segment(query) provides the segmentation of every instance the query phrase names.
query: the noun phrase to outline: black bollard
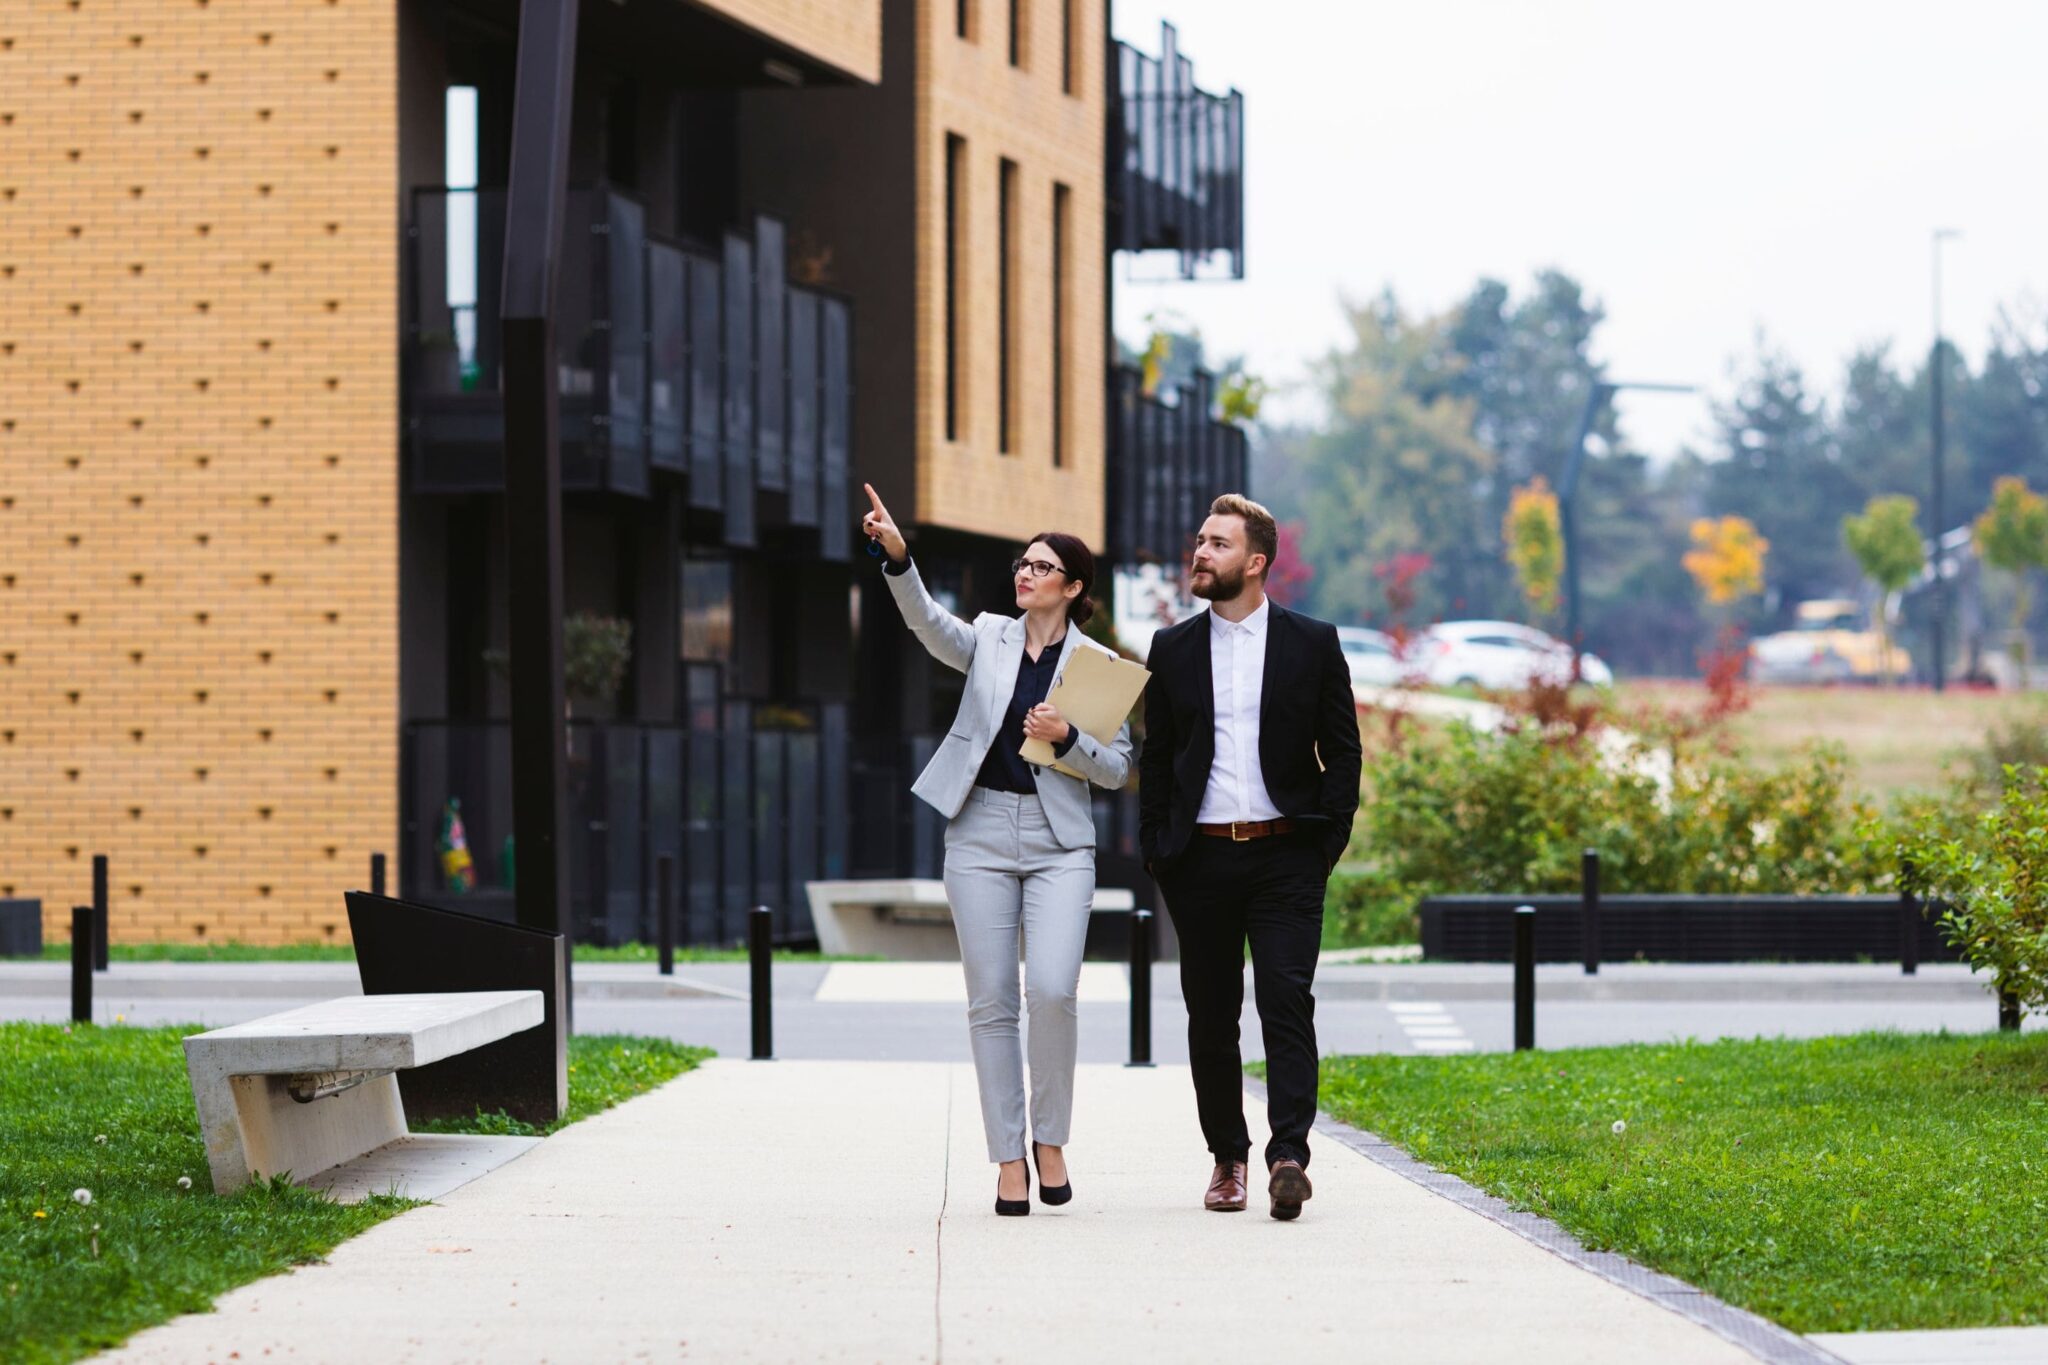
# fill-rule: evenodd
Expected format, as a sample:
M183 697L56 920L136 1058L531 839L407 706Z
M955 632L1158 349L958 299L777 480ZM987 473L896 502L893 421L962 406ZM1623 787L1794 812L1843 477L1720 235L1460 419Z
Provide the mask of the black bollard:
M1902 885L1899 898L1900 955L1901 974L1909 976L1917 974L1919 950L1919 922L1921 918L1919 903L1913 893Z
M373 894L381 897L386 895L386 855L380 852L371 854L370 867L370 889Z
M1151 1023L1154 917L1151 911L1139 907L1133 911L1130 920L1130 1034L1128 1067L1152 1067Z
M1582 891L1581 932L1585 975L1593 975L1599 972L1601 951L1599 913L1600 909L1599 858L1597 850L1587 849L1582 852Z
M95 912L91 906L81 906L73 908L71 931L71 1018L74 1023L91 1023L92 1017Z
M95 970L105 972L109 966L109 868L107 855L97 854L93 856L92 877L92 897L95 922L94 926Z
M674 856L663 852L656 858L657 888L656 910L659 974L666 976L673 975L675 950L674 894Z
M2018 996L2001 990L1998 995L1998 1026L2000 1031L2019 1031L2021 1027L2022 1013Z
M750 992L752 1007L752 1060L773 1060L772 1037L772 979L771 975L772 913L767 906L756 906L749 915Z
M1533 1049L1535 1045L1535 958L1534 936L1536 912L1533 906L1523 905L1514 911L1514 1047L1516 1051Z

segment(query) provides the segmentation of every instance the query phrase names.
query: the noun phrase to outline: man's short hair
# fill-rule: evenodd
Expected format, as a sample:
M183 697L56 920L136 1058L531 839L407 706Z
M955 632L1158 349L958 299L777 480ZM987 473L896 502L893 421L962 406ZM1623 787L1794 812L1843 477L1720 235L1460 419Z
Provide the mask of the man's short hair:
M1245 524L1249 551L1266 555L1268 571L1277 556L1278 542L1277 522L1269 510L1262 505L1238 493L1227 493L1215 498L1210 510L1211 515L1227 515L1240 517Z

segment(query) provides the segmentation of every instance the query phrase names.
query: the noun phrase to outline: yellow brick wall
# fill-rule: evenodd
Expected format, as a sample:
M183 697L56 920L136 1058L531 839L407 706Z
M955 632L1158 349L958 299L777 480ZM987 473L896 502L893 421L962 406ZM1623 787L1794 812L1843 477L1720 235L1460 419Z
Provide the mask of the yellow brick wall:
M91 854L111 855L113 939L346 939L341 890L363 884L371 851L395 851L397 828L397 132L395 0L11 0L0 8L0 894L42 898L47 936L68 933L68 906L89 900Z
M918 277L917 374L919 522L1013 539L1045 528L1071 531L1100 549L1104 526L1104 384L1103 298L1104 16L1102 0L1074 0L1075 94L1062 91L1062 0L1023 0L1023 68L1009 64L1008 0L972 0L970 38L957 37L954 0L924 0L918 7L916 112ZM945 437L945 195L948 134L967 139L966 248L960 261L962 418L957 441ZM1012 374L1017 393L1011 454L999 454L999 163L1004 157L1018 164L1017 315ZM1066 436L1061 467L1052 464L1053 197L1055 181L1069 186Z
M876 82L882 78L882 0L695 0L704 8L720 13L863 81Z

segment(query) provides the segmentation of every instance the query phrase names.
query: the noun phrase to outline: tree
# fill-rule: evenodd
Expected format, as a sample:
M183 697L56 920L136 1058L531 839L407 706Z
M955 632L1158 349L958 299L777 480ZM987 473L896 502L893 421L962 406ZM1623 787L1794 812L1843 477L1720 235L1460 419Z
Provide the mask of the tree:
M1473 549L1483 543L1475 490L1494 472L1491 454L1472 436L1473 406L1433 381L1445 361L1443 319L1410 319L1388 293L1371 303L1346 308L1352 338L1348 347L1330 354L1314 370L1330 412L1326 428L1305 442L1300 455L1300 504L1286 512L1303 520L1303 554L1318 567L1313 600L1317 613L1335 620L1371 619L1379 602L1370 569L1404 551L1429 554L1439 569L1421 586L1424 617L1462 609L1469 593L1482 587L1499 562Z
M1501 528L1505 551L1529 605L1541 615L1549 615L1558 605L1560 581L1564 565L1564 549L1558 498L1540 474L1526 484L1514 490Z
M1843 539L1864 573L1881 591L1875 615L1879 633L1881 669L1887 678L1892 676L1889 600L1922 572L1926 562L1923 540L1917 524L1918 500L1904 494L1872 497L1862 514L1845 517L1842 522Z
M1764 580L1764 564L1771 545L1748 519L1738 516L1696 519L1689 532L1696 548L1683 555L1682 563L1710 603L1725 606L1762 591Z
M1974 544L1985 562L2014 576L2015 583L2013 655L2024 679L2028 656L2026 624L2029 607L2028 569L2048 566L2048 499L2030 490L2024 479L2009 476L1997 479L1989 508L1973 523Z
M1740 377L1736 398L1714 411L1726 457L1709 465L1708 510L1715 514L1740 516L1780 552L1771 559L1770 582L1784 602L1833 595L1853 580L1854 564L1838 540L1814 533L1816 528L1838 524L1841 515L1858 507L1863 497L1851 472L1842 463L1822 403L1809 394L1801 368L1759 338L1758 353L1748 373Z

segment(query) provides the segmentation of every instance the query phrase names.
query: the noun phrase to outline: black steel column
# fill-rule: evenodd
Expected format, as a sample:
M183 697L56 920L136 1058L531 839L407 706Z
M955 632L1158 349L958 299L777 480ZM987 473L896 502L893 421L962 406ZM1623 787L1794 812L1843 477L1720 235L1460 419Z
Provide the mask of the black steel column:
M1600 929L1600 876L1598 851L1586 848L1582 854L1582 897L1581 932L1585 975L1598 974L1601 954Z
M372 853L370 865L370 889L373 894L381 897L387 894L386 854L380 853Z
M518 872L515 892L516 918L522 926L567 934L570 928L565 829L565 733L561 628L563 610L558 391L554 363L553 319L565 200L577 32L577 0L521 0L502 290L502 345L509 595L518 606L510 620L511 769ZM565 1028L571 1013L567 980L560 1010Z
M656 906L659 974L666 976L673 975L676 940L675 925L674 880L675 859L672 854L662 853L656 858L657 886Z
M1514 1050L1529 1050L1535 1047L1535 1024L1534 935L1536 911L1533 906L1523 905L1514 911Z
M109 863L106 855L94 855L92 866L92 898L94 921L95 970L106 971L109 966Z
M1902 975L1916 975L1918 963L1920 907L1918 899L1910 889L1902 884L1899 900L1900 956ZM1911 866L1910 862L1906 866L1907 876L1901 878L1902 883L1910 881Z
M1152 1067L1151 1024L1154 918L1151 911L1140 908L1133 911L1130 922L1130 1055L1127 1065L1133 1067Z
M74 1023L90 1023L92 1018L94 939L93 927L95 916L91 905L73 908L71 930L71 1018Z
M751 1060L773 1060L772 1033L772 911L766 906L756 906L748 914L752 1031Z

